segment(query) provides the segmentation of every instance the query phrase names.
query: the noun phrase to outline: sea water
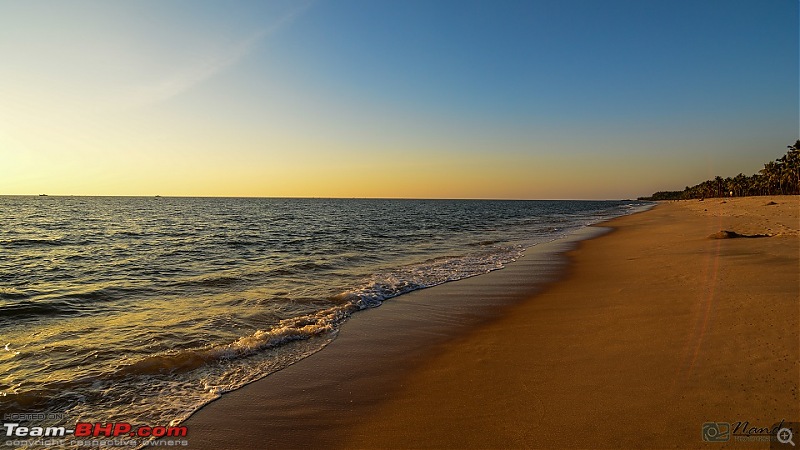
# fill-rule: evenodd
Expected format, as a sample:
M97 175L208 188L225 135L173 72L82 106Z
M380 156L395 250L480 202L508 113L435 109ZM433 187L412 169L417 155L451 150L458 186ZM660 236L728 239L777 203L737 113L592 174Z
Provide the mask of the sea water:
M375 307L397 295L503 268L538 243L554 240L582 227L645 207L646 203L629 201L529 201L108 197L28 197L0 196L0 413L43 413L55 418L46 425L82 422L127 422L154 426L179 423L195 410L224 393L272 373L319 350L334 339L342 323L358 310Z

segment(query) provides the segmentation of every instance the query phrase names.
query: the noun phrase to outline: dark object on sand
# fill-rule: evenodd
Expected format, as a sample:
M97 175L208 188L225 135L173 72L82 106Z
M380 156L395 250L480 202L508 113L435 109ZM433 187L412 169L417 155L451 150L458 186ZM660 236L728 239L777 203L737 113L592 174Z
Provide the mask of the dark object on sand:
M709 239L722 239L745 238L755 238L768 237L771 235L765 234L760 234L750 235L740 234L733 231L722 230L709 236Z
M776 205L779 204L773 201L771 201L767 203L764 205L766 206Z

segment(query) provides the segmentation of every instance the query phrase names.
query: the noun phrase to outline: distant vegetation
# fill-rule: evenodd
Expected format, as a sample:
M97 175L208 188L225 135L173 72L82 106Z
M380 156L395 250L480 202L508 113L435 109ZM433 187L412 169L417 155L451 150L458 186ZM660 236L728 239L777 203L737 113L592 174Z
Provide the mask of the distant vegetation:
M683 191L659 191L648 197L640 197L639 200L674 200L736 196L785 195L800 194L800 139L793 145L788 147L788 152L777 160L766 163L758 174L747 176L741 173L733 177L723 178L719 176L691 187L687 186Z

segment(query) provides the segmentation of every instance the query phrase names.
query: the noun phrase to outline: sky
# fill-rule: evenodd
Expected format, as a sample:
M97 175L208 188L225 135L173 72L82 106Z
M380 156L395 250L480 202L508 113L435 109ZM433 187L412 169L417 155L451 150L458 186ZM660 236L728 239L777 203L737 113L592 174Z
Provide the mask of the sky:
M559 0L491 1L449 0L85 1L4 0L0 2L0 195L136 195L195 196L576 199L634 198L661 190L678 190L716 176L752 175L799 138L798 0Z

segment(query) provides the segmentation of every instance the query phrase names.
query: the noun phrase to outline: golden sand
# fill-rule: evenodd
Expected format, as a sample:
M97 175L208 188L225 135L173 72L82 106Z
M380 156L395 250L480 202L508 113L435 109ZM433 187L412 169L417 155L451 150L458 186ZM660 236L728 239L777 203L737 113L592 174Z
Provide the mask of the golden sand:
M417 370L400 391L368 416L374 418L352 432L345 447L554 448L700 448L703 422L744 422L769 428L782 419L800 421L799 285L798 248L798 197L779 197L673 202L646 213L611 221L616 232L585 243L571 255L574 263L570 277L475 332ZM722 229L750 235L773 234L766 238L715 240L707 237ZM730 446L748 447L731 437Z

